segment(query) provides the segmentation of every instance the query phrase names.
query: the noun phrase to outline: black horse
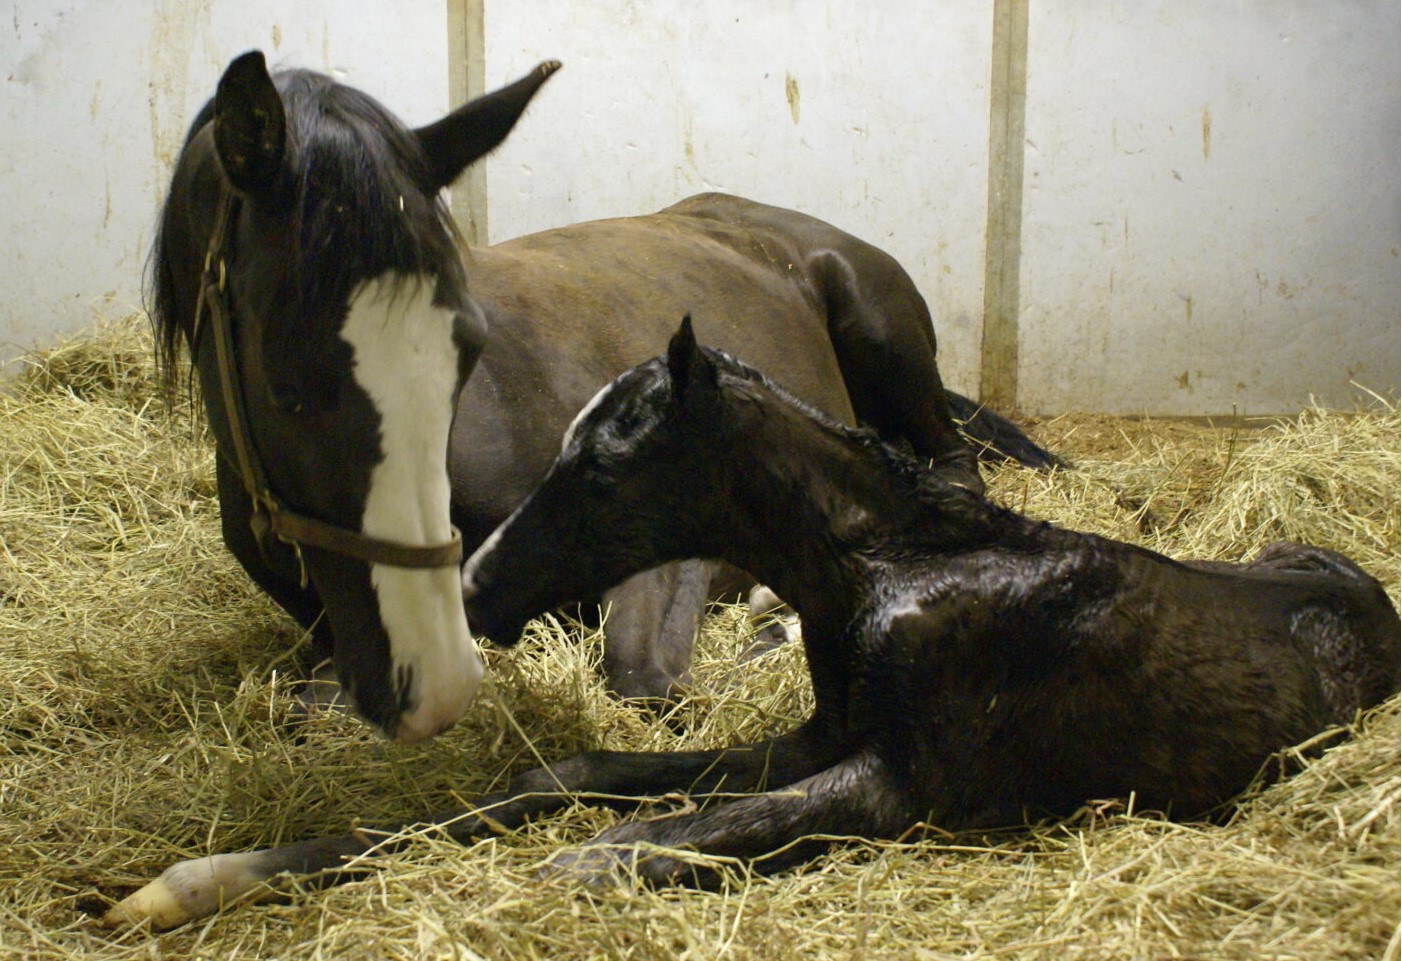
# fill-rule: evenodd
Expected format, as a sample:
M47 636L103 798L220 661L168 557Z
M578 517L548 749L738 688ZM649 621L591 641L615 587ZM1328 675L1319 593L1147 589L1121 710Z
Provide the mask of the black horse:
M315 73L294 70L271 77L257 52L235 59L192 126L174 174L153 254L151 311L168 377L182 342L189 347L217 444L217 478L225 543L257 583L312 633L311 663L332 655L337 674L365 718L404 741L426 738L457 719L472 697L483 668L463 614L457 565L540 480L569 421L602 384L649 354L666 332L657 319L692 310L718 343L766 365L835 418L865 421L971 487L979 487L975 457L955 431L938 371L929 312L908 276L884 253L812 218L730 197L700 196L651 216L569 227L464 254L439 192L465 168L503 140L556 63L412 132L367 95ZM626 695L665 696L684 675L709 583L695 565L642 574L612 591L607 672L614 689ZM968 422L1003 453L1046 465L1046 454L986 411Z
M685 323L664 357L639 365L605 388L570 431L544 482L464 568L469 615L495 639L513 638L528 618L666 560L695 556L725 559L771 583L798 611L817 707L799 729L757 744L679 753L590 752L519 776L510 791L434 818L460 839L487 833L566 806L578 792L614 799L685 790L704 802L698 812L620 824L555 864L590 879L622 869L658 883L713 881L697 859L669 848L754 860L758 870L775 870L809 858L834 834L894 839L922 820L950 830L1023 824L1028 816L1067 815L1089 800L1136 795L1138 806L1186 818L1210 814L1245 788L1271 756L1399 690L1398 617L1378 582L1336 552L1289 543L1275 543L1249 564L1183 564L1137 547L1038 523L987 502L864 432L841 426L726 354L699 348ZM330 873L380 838L358 834L180 863L111 912L113 922L147 919L166 926L206 913L282 871Z

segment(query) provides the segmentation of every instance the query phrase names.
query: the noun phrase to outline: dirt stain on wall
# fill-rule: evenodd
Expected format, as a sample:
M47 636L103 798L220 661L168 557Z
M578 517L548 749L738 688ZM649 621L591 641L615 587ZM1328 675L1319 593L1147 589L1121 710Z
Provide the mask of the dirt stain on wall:
M797 126L800 116L800 99L798 82L792 75L786 72L785 77L785 94L793 123Z

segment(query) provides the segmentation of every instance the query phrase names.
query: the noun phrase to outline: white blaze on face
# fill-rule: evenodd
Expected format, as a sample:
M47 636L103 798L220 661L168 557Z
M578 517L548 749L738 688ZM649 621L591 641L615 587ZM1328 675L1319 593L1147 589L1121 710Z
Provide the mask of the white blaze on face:
M353 348L353 375L379 412L382 461L373 469L361 527L366 534L408 544L439 544L451 538L450 493L446 456L459 358L452 338L454 313L432 304L433 282L408 280L398 287L382 279L365 283L354 295L341 336ZM467 626L458 571L452 567L413 569L372 563L371 576L392 655L391 682L408 671L412 677L410 708L402 717L396 733L401 741L428 739L460 717L472 699L484 673L483 663Z

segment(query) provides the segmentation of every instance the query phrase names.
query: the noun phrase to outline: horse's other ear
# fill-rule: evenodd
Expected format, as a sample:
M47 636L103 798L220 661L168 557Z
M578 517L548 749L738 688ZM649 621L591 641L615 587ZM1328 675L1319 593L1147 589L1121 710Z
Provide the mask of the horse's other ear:
M705 393L714 393L717 382L717 373L714 365L701 349L694 335L690 313L684 316L677 332L670 339L667 354L667 361L673 387L673 399L678 402L687 402Z
M267 71L263 55L260 51L250 51L235 59L226 70L218 85L214 105L214 137L216 150L228 179L239 192L255 195L269 191L274 184L282 162L285 146L286 122L282 101Z
M542 63L524 77L501 89L472 100L435 123L415 130L429 161L430 183L425 186L433 193L453 182L465 168L498 146L510 132L541 85L562 66L559 61L551 60Z

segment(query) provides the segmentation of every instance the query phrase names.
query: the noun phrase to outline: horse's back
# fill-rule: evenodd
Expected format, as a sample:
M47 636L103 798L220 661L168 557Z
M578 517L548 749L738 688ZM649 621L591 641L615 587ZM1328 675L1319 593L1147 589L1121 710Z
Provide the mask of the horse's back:
M588 367L596 388L634 364L658 354L681 317L689 312L701 338L770 372L805 399L846 421L852 418L826 324L814 291L790 260L772 256L731 233L718 233L705 224L664 211L651 215L595 221L548 230L472 251L468 256L469 284L495 328L493 342L509 337L541 350L541 357Z
M842 421L854 422L855 415L818 294L792 260L766 254L774 242L745 243L741 229L718 231L710 221L663 212L648 215L593 221L539 232L466 253L468 286L490 325L489 342L460 400L451 453L458 522L488 532L534 487L557 452L559 439L573 417L601 387L628 368L661 352L681 316L690 313L700 338L765 370L803 399Z

